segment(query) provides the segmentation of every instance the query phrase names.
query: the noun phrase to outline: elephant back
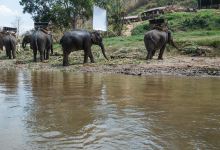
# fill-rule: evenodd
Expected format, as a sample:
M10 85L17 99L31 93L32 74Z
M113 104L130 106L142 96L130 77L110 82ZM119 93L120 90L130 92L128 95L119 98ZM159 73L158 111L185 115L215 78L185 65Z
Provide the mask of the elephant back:
M16 39L13 35L7 34L9 35L5 35L3 38L3 44L6 48L7 49L11 49L15 50L16 48Z

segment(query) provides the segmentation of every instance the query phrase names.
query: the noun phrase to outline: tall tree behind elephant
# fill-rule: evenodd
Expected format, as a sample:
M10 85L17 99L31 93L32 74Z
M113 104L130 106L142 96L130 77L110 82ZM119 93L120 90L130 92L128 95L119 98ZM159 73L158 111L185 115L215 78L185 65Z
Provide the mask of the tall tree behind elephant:
M6 52L6 56L9 57L10 60L13 56L13 59L17 58L16 57L16 39L14 35L7 33L9 34L6 34L3 38L3 45L5 46Z
M88 61L88 56L93 64L95 62L94 59L91 49L91 47L93 44L98 45L100 46L103 54L106 59L108 60L108 59L105 53L105 49L102 40L102 38L98 32L90 32L83 30L74 30L64 33L63 37L61 38L60 43L62 45L63 53L63 66L67 66L69 64L68 57L71 52L80 50L84 50L84 63L87 63Z
M160 49L158 59L163 59L163 54L167 43L173 46L178 49L178 48L173 41L173 39L170 31L162 31L155 29L150 31L149 31L145 33L144 38L144 40L145 46L148 52L146 59L152 59L152 58L155 54L156 50Z
M49 58L49 53L53 46L51 45L53 44L52 41L52 37L51 35L46 33L40 29L36 30L38 31L33 32L32 36L31 37L31 47L33 50L34 58L34 62L37 62L37 50L40 54L40 58L41 62L45 59L48 60Z

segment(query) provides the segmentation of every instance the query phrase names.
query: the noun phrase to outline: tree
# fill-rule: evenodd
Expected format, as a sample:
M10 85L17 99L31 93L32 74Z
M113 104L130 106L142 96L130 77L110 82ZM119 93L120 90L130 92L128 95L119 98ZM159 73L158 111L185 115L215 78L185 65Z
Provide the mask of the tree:
M72 26L74 28L76 28L77 19L80 18L88 18L92 13L92 9L93 0L42 0L20 0L20 5L24 6L23 11L25 13L30 13L32 16L34 21L36 22L40 21L43 22L47 22L52 21L54 25L59 27L60 29L64 28L68 28Z
M60 29L68 28L73 27L71 28L76 28L77 20L80 19L87 19L92 16L92 5L95 4L103 8L107 9L109 21L117 35L121 35L121 33L123 26L122 18L125 11L125 4L126 0L20 0L20 5L24 6L23 11L24 13L28 13L32 15L34 21L36 22L40 21L43 22L47 22L52 21L52 22L56 28L57 27Z
M117 35L121 35L121 34L123 27L123 21L122 19L126 10L125 8L126 0L96 0L95 3L96 4L99 6L104 8L107 9L108 15L109 20L108 18L108 20L113 27L113 31L115 31Z

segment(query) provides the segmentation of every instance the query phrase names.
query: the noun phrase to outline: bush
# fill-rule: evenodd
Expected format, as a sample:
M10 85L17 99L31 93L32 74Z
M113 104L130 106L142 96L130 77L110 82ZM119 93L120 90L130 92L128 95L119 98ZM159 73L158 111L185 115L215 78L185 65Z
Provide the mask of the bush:
M162 17L166 19L168 21L169 27L171 30L176 31L180 31L178 30L185 31L189 31L197 29L198 30L202 29L213 30L219 30L220 28L220 14L219 10L216 10L209 9L205 10L200 10L197 12L196 13L184 12L168 13L164 15L161 15L160 18Z
M131 35L142 35L147 31L150 29L149 24L150 23L146 23L142 24L138 26L131 31Z
M192 18L187 18L182 22L181 23L181 28L184 29L199 29L208 28L209 26L209 19L205 17L200 16L196 16Z

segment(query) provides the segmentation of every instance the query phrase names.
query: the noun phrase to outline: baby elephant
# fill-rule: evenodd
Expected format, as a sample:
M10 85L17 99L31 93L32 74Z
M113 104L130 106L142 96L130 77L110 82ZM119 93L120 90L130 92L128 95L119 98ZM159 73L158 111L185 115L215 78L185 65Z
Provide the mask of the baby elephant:
M152 59L156 51L157 50L159 49L160 50L158 58L160 60L164 59L163 58L164 49L165 49L167 43L173 46L178 49L178 47L174 44L172 36L170 31L161 31L159 30L156 29L149 31L145 33L144 40L145 46L148 52L146 60L151 59Z

